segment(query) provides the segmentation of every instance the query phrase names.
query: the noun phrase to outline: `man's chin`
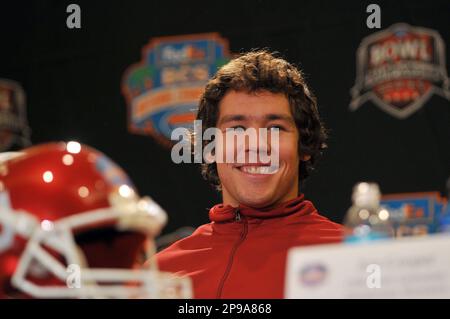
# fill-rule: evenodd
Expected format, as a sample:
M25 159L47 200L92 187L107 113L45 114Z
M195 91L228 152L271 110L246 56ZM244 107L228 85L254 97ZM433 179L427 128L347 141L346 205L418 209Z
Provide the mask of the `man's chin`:
M240 203L241 204L250 207L259 209L268 208L273 207L271 206L276 206L277 202L278 202L275 196L266 195L264 196L256 196L254 195L250 197L252 198L241 198Z

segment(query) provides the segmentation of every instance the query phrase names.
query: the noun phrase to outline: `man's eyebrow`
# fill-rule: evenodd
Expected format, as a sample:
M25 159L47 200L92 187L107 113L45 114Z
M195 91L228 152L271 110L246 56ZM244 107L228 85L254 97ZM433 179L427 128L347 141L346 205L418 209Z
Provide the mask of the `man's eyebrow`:
M292 116L291 115L283 114L268 114L263 117L267 120L284 120L290 122L294 122L294 120Z
M243 115L237 114L232 114L230 115L226 115L224 116L220 119L218 124L222 124L234 121L244 121L244 120L248 119L248 117Z
M250 120L256 117L254 116L248 116L240 114L229 114L231 115L226 115L221 118L218 124L222 124L234 121L241 121ZM294 121L291 115L283 114L272 113L270 114L266 114L261 118L267 121L274 120L284 120L290 122L294 122Z

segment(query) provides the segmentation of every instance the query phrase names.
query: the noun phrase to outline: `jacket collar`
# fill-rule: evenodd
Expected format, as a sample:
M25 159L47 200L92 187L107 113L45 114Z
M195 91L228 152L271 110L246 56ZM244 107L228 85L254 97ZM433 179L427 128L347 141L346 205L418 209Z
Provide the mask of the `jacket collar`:
M209 212L209 217L212 222L225 222L235 220L237 213L243 216L252 218L263 219L273 218L285 216L290 215L301 210L304 202L304 195L300 194L299 196L293 199L283 203L273 208L264 209L256 209L248 206L242 205L235 207L228 205L218 204L211 208Z

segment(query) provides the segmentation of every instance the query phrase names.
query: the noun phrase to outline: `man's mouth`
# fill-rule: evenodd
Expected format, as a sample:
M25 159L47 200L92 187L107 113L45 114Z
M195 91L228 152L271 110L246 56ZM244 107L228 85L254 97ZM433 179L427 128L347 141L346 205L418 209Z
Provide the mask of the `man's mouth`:
M262 175L274 174L278 169L278 168L274 166L260 165L242 165L244 166L240 166L234 167L240 170L241 172L249 174Z

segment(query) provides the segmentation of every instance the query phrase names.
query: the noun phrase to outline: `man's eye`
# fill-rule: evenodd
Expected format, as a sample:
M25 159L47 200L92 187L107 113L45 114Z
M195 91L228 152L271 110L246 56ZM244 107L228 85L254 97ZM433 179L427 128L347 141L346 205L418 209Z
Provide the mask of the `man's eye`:
M268 127L269 130L273 130L276 129L280 130L284 130L284 127L280 125L272 125Z
M235 130L237 129L246 131L245 130L247 129L243 126L241 125L237 125L230 128Z

